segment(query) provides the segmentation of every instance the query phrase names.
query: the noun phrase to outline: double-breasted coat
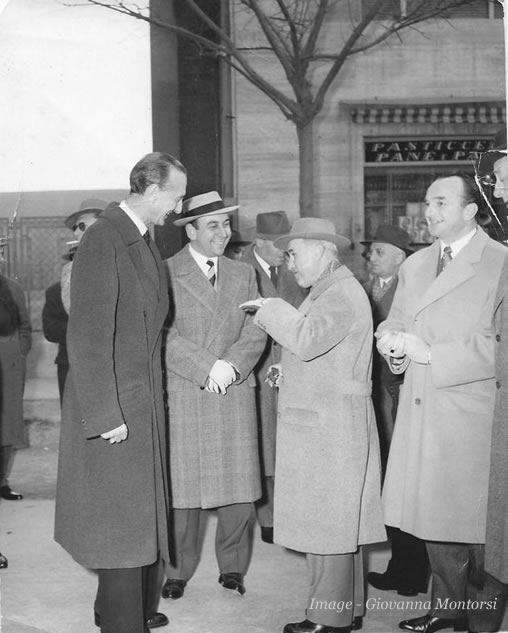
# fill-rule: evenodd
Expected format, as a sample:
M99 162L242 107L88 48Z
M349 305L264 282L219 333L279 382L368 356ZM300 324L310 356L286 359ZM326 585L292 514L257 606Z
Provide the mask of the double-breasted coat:
M386 538L381 509L379 445L371 397L372 319L369 302L364 290L346 266L341 267L317 282L298 310L278 297L269 301L256 313L255 322L283 346L281 362L283 379L279 392L274 509L274 540L284 546L303 552L317 554L337 554L354 552L360 544L382 541Z
M495 390L493 318L497 285L506 253L505 247L489 238L479 227L474 236L440 275L436 277L440 253L440 241L414 254L403 263L399 271L399 283L388 319L377 330L401 330L415 334L431 347L431 365L409 362L401 389L397 417L391 445L383 493L385 522L426 540L473 543L484 543L492 424Z
M168 297L166 276L156 247L145 243L137 227L122 209L115 204L108 207L84 235L73 264L67 343L70 365L64 396L57 485L55 539L80 563L91 568L126 568L143 566L154 562L159 554L168 561L166 446L166 431L163 404L161 349L161 331L168 312ZM127 440L113 445L98 436L114 429L125 423L129 431Z
M209 508L254 501L261 496L253 369L266 344L266 335L253 325L252 316L246 314L238 307L241 303L258 296L255 274L252 266L223 257L218 258L218 288L214 289L193 258L187 246L167 261L170 278L173 311L166 344L166 364L169 417L171 501L174 508ZM217 359L229 361L238 370L239 378L228 389L226 395L211 393L204 389L211 368Z
M17 313L15 316L16 326L13 332L4 335L0 334L0 446L12 446L19 447L25 444L23 417L23 398L26 370L26 358L31 348L32 339L31 337L32 329L26 305L24 293L18 283L2 275L1 280L3 287L2 291L10 294L7 300Z
M496 398L492 431L491 457L485 550L485 564L487 571L504 583L508 583L508 353L507 349L508 339L508 258L506 258L500 280L496 297L496 315L495 319L496 333Z
M266 380L266 375L271 365L280 362L281 347L269 336L265 348L254 370L257 384L256 389L256 399L261 462L263 476L273 476L275 471L275 450L278 389L270 387ZM277 289L254 255L254 245L249 245L242 256L242 260L253 266L256 273L259 294L264 298L279 297L296 307L300 306L306 295L305 291L297 284L294 276L283 263L278 269L278 276Z

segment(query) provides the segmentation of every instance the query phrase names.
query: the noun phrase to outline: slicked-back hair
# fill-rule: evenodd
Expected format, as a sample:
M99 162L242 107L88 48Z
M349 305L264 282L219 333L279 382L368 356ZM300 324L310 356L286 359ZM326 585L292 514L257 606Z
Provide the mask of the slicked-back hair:
M464 205L474 203L478 206L478 210L480 210L482 206L481 196L475 181L474 178L464 171L459 170L451 173L441 176L436 180L448 179L446 178L456 177L462 180L463 186L463 199Z
M146 155L136 163L130 174L130 191L134 194L144 194L147 188L152 184L157 184L161 188L168 183L171 169L175 169L185 174L187 173L185 168L182 163L170 154L161 152L154 152Z

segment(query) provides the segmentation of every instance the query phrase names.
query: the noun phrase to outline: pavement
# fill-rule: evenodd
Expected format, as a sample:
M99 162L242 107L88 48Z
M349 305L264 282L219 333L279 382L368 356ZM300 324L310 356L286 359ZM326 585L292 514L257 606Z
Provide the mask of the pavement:
M18 451L11 477L11 485L25 495L22 501L1 501L0 549L9 559L9 568L0 570L0 632L5 633L99 633L93 622L93 604L96 588L96 575L76 563L53 539L54 506L58 452L59 410L58 400L32 400L24 402L29 447ZM187 587L183 598L175 601L161 599L159 610L169 617L170 625L159 630L172 633L280 633L286 623L303 620L308 588L308 579L304 555L262 542L259 537L259 527L255 527L251 565L245 581L247 591L243 597L222 588L217 582L218 572L214 554L214 538L216 518L211 512L203 536L202 556L197 572ZM363 628L364 633L398 632L398 621L425 613L429 594L408 598L368 588L367 610ZM365 548L366 567L371 570L384 571L389 557L389 548L387 543Z

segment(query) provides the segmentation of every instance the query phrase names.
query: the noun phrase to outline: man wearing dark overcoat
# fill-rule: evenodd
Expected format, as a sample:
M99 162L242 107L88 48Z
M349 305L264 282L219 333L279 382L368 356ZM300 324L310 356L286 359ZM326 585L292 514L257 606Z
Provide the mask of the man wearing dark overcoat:
M277 389L272 386L267 377L271 367L280 362L281 347L269 336L265 349L255 369L257 383L256 398L263 492L262 497L256 503L256 512L258 521L261 527L261 536L263 541L273 544L273 505L277 403ZM284 252L273 245L275 239L289 232L290 226L285 210L258 214L256 218L256 231L253 243L244 250L242 260L255 268L259 294L263 297L280 297L297 308L306 296L306 292L297 285L293 274L289 272L284 260Z
M168 313L167 282L158 251L147 229L153 224L162 225L169 212L180 212L187 181L184 167L171 155L157 152L145 156L134 166L130 176L130 194L120 204L112 203L84 235L73 263L70 310L67 341L70 366L64 394L56 502L55 538L80 564L98 571L99 586L96 603L96 622L104 633L146 633L147 627L160 626L169 622L164 614L155 613L154 599L161 589L150 587L157 558L168 559L168 486L166 468L166 428L163 406L161 354L161 332Z
M352 273L339 262L338 249L350 245L349 239L337 234L332 221L318 218L301 218L294 223L289 234L276 240L274 246L288 251L288 265L301 288L310 288L310 292L298 309L280 298L262 298L244 305L244 309L258 309L254 322L282 346L278 423L277 432L274 512L274 540L281 545L305 553L310 573L310 589L305 621L285 625L284 633L349 633L351 629L360 627L363 610L363 578L358 549L360 545L384 540L386 536L381 512L379 446L374 412L371 400L372 318L367 295Z
M187 582L195 571L198 560L199 523L204 510L217 509L216 555L220 572L219 582L225 587L241 594L245 593L244 580L249 558L249 528L253 515L253 503L261 494L255 403L255 378L252 371L266 344L266 337L237 306L244 301L258 296L255 272L251 266L222 256L230 236L230 212L237 207L226 207L215 191L189 198L184 205L184 215L174 223L185 228L190 243L168 261L173 311L166 344L166 372L169 412L171 501L173 509L175 551L167 571L167 577L162 596L174 599L181 597Z
M462 172L436 179L430 186L425 197L425 213L430 233L437 238L434 244L414 254L403 263L399 271L399 282L388 319L378 327L378 349L388 360L394 371L405 371L383 490L385 522L426 541L432 576L432 593L428 614L400 622L400 628L417 633L432 633L441 629L468 630L473 633L497 630L503 614L502 585L483 570L491 437L495 390L493 321L496 290L506 254L505 247L489 238L476 222L481 202L474 181Z

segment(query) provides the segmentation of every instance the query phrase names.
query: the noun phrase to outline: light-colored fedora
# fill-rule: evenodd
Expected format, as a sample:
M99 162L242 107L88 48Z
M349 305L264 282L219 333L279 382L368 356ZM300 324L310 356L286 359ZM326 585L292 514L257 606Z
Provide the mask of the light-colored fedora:
M95 215L99 215L110 204L106 201L101 199L86 199L80 205L79 210L72 213L64 220L64 225L72 231L74 226L76 225L80 216L86 214L90 213Z
M172 223L176 226L182 226L199 218L209 215L214 215L227 213L239 208L239 205L225 206L223 201L218 192L213 191L194 196L184 201L182 215Z
M306 218L298 218L292 225L290 233L275 240L273 245L282 250L287 250L290 241L296 239L309 239L329 241L335 244L338 249L345 249L351 245L351 241L347 238L341 235L337 234L335 226L330 220L319 218Z

